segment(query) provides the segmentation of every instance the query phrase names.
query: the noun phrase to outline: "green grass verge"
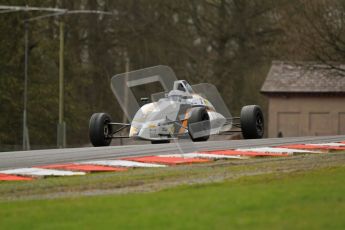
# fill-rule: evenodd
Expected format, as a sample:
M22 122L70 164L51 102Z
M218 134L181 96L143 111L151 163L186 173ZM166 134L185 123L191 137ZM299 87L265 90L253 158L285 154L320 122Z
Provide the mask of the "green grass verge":
M79 196L82 191L107 190L134 188L143 185L154 184L154 186L170 182L179 182L176 184L184 184L180 181L191 179L197 179L209 176L223 175L227 173L241 172L250 169L255 170L255 166L237 165L228 164L230 162L224 161L218 161L215 167L214 162L207 164L201 164L182 166L178 166L162 168L145 168L131 169L125 172L109 173L94 173L83 176L61 177L49 177L45 179L39 179L27 182L17 181L0 183L0 202L7 199L13 199L30 196L49 196L61 193L75 193ZM219 167L218 163L222 164L223 162L227 164L220 166Z
M114 195L47 200L0 202L0 229L132 229L228 229L232 228L253 229L344 229L345 223L345 202L344 198L345 190L345 167L333 167L316 171L295 173L280 175L275 174L247 177L221 183L187 186L182 186L157 192L136 194Z

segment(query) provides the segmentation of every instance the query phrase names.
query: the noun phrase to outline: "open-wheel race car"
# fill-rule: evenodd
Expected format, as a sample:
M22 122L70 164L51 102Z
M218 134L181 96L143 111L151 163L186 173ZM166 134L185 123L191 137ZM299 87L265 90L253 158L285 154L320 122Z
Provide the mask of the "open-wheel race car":
M111 87L123 111L130 123L123 123L113 122L110 115L106 113L96 113L91 116L89 124L89 135L91 143L95 146L109 146L113 138L133 138L151 141L151 143L168 143L172 140L177 140L180 138L189 138L194 142L207 141L211 135L242 133L243 138L248 139L262 138L264 134L264 123L263 114L259 105L248 105L243 107L241 111L240 117L232 117L228 109L218 91L214 85L207 83L203 83L191 86L186 80L178 80L170 67L166 66L156 66L121 74L115 75L111 81ZM164 90L161 92L151 94L151 100L147 97L137 100L132 90L134 87L151 84L152 83L160 83ZM129 128L129 136L124 136L118 135L124 128Z

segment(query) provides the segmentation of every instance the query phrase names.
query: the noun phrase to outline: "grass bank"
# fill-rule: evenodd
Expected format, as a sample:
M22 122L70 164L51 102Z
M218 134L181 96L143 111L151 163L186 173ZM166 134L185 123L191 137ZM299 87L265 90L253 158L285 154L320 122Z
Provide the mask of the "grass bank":
M191 185L185 185L156 192L133 194L92 196L46 200L16 201L0 203L0 229L106 229L200 229L228 229L232 228L251 229L344 229L345 225L345 182L345 166L337 166L319 170L290 172L282 174L278 173L242 177L229 181L218 183Z

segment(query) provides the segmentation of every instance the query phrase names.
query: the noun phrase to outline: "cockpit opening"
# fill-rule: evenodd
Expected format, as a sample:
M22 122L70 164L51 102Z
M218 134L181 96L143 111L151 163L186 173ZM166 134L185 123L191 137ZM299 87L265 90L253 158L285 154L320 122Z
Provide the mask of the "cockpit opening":
M180 81L175 81L174 84L174 90L178 90L183 92L190 93L190 94L194 93L192 88L188 82L184 80L178 80Z

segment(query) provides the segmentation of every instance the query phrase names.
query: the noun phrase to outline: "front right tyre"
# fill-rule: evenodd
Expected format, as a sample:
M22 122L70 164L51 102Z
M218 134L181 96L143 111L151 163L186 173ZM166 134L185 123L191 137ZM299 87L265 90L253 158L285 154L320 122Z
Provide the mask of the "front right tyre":
M195 107L191 109L191 115L188 120L188 131L191 138L193 142L199 142L206 141L209 139L210 133L210 120L209 116L205 107Z
M108 124L111 122L111 118L109 114L105 113L96 113L91 116L89 123L89 137L91 142L93 146L97 147L102 146L109 146L111 142L112 138L111 137L112 132L111 125Z

